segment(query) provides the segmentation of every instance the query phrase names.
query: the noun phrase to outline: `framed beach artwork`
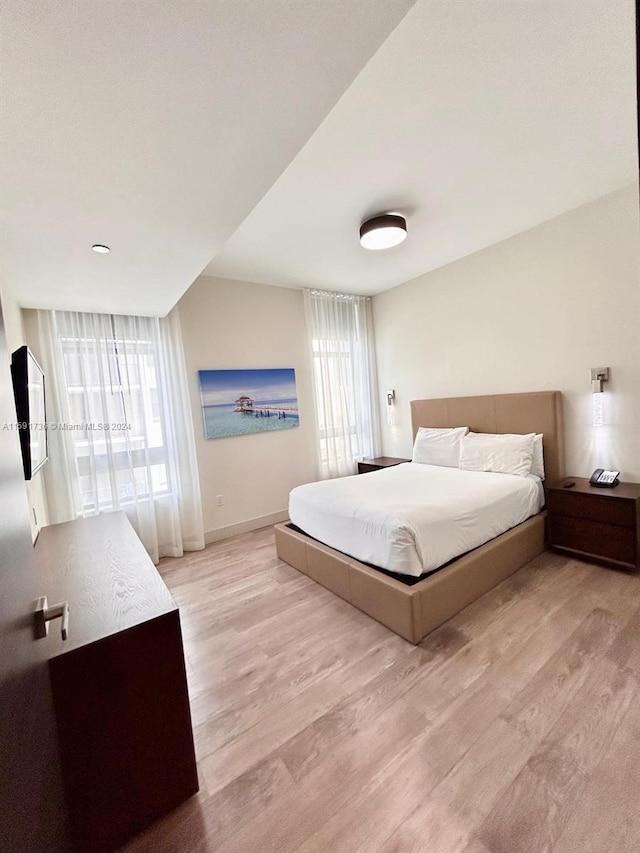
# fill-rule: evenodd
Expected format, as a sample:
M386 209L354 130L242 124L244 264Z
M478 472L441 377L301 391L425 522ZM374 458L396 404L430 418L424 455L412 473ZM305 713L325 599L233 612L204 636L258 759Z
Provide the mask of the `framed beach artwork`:
M209 439L289 429L299 426L299 416L295 380L295 370L291 368L275 369L204 370L198 371L202 407L205 438Z

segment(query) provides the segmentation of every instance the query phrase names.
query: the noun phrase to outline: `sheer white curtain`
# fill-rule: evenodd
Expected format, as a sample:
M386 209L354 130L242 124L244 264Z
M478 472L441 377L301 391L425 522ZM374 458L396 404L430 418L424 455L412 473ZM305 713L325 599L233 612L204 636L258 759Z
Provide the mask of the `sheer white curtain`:
M50 519L53 523L113 510L124 510L155 563L163 556L181 556L184 551L204 548L200 490L190 405L179 320L175 310L165 319L39 310L37 318L40 354L45 372L50 463L43 468Z
M310 340L318 437L319 469L321 478L337 477L355 473L358 459L378 454L379 430L371 308L371 298L367 297L308 290L304 292L307 333Z

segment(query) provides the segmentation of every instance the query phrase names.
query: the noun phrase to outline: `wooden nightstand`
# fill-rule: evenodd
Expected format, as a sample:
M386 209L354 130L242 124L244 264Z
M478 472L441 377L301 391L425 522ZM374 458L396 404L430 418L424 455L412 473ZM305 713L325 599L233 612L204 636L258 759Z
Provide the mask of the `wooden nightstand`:
M640 569L640 484L622 483L612 489L591 487L588 479L569 477L563 481L547 487L547 527L549 543L554 549L584 557L605 561L617 566L634 569ZM562 483L575 482L573 488L564 488Z
M392 467L399 464L411 461L410 459L381 456L382 457L366 458L359 462L358 463L358 473L361 474L389 467Z

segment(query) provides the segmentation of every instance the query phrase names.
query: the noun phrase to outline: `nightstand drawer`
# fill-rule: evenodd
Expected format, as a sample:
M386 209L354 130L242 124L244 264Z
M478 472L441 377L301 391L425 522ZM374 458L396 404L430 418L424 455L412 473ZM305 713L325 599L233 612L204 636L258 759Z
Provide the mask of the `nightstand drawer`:
M630 528L634 526L636 508L634 502L623 500L611 500L599 494L590 495L579 493L572 493L569 489L563 492L551 490L547 497L547 506L550 512L581 519L591 519L598 522L604 522Z
M548 521L549 542L553 546L562 547L573 550L630 565L635 565L635 532L631 529L578 518L549 514Z
M358 465L358 473L360 474L380 470L381 466L369 463L359 462Z

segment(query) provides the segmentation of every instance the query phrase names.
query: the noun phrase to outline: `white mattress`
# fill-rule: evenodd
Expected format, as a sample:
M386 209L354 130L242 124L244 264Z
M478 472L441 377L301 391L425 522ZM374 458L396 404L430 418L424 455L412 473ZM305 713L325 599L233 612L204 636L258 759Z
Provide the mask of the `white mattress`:
M295 525L314 538L358 560L398 573L417 577L490 540L539 512L545 504L541 480L533 475L527 477L471 471L408 462L370 473L302 485L290 492L289 517Z

